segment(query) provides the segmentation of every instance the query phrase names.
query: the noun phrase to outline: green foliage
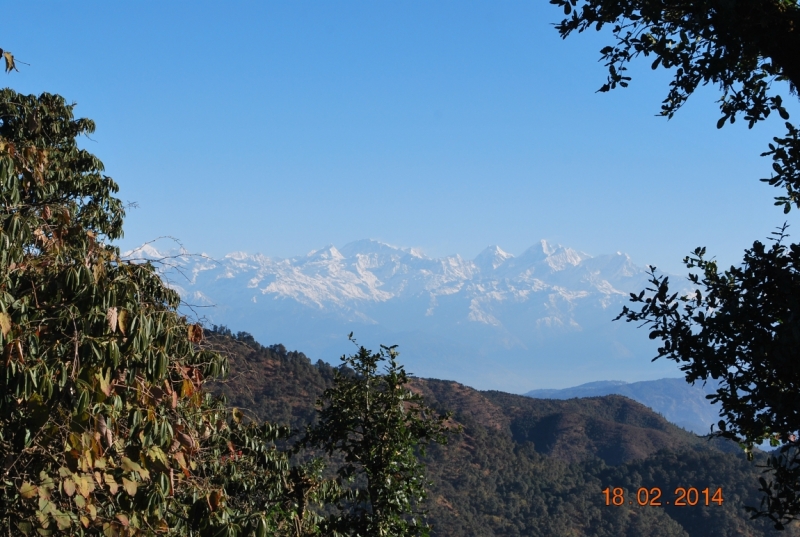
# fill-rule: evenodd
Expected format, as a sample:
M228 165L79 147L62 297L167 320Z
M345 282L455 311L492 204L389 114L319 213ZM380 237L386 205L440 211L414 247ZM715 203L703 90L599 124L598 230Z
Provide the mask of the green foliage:
M800 131L790 123L786 121L787 135L782 138L774 137L774 143L769 144L769 151L765 152L760 156L771 156L773 160L772 167L775 174L769 178L762 178L761 181L777 187L784 187L788 195L776 197L775 205L783 205L785 214L790 212L792 204L800 207L800 159Z
M609 69L608 81L599 91L607 91L619 85L625 87L630 77L622 76L626 64L638 56L656 56L651 67L676 68L667 98L663 101L662 114L670 118L699 85L711 82L720 85L724 96L719 100L724 122L742 112L750 125L767 117L774 110L785 116L780 96L770 94L772 80L787 80L795 87L800 86L800 62L794 52L800 44L800 36L796 30L800 15L796 0L723 1L719 0L686 1L674 0L663 2L651 0L584 0L578 9L578 0L551 0L551 4L560 5L569 16L555 27L564 38L574 31L581 32L594 26L598 30L607 25L612 25L616 43L601 50L602 57Z
M314 482L313 500L329 492L334 485L313 481L319 473L314 466L291 468L288 455L275 450L274 442L288 433L284 429L245 422L239 412L203 391L206 379L224 374L228 366L222 355L204 349L202 328L177 315L179 296L162 282L151 265L125 262L108 242L121 236L124 212L113 180L103 174L102 162L77 146L76 137L94 131L92 121L73 118L72 107L57 95L24 96L5 89L0 94L0 348L0 451L3 455L3 478L0 484L0 533L51 535L57 533L119 535L160 534L187 535L302 534L313 525L313 515L299 508L294 498L305 483Z
M350 486L340 505L344 510L330 519L330 526L345 534L360 536L396 536L427 535L430 529L421 519L417 507L426 497L424 466L418 459L418 452L424 455L424 446L430 442L445 444L448 428L445 424L448 416L438 416L424 404L422 397L409 389L407 373L397 362L395 347L382 347L379 353L374 353L361 346L357 354L342 358L343 364L352 369L355 375L345 375L337 371L333 387L325 391L319 404L321 408L318 423L309 429L301 444L323 449L330 455L341 452L345 461L337 472L343 488ZM379 364L387 361L385 374L379 374Z
M772 480L760 479L764 500L753 516L769 516L779 528L800 514L800 456L794 435L799 431L796 414L800 381L794 361L800 330L798 304L797 245L783 246L784 231L770 250L757 241L745 254L743 265L720 274L714 262L704 259L705 248L698 248L685 264L700 269L703 276L692 275L692 282L703 286L686 298L670 292L668 279L651 272L651 288L631 298L644 306L637 313L626 307L620 317L650 324L650 337L664 342L658 354L680 362L689 382L712 378L724 380L713 400L722 402L724 420L720 421L720 434L739 439L749 453L754 442L767 438L784 444L781 453L771 458L767 467ZM790 117L772 83L786 80L795 96L800 85L800 7L797 0L581 0L550 0L569 16L556 26L561 36L611 24L615 43L600 50L610 74L600 92L627 86L626 65L638 56L656 56L651 67L673 69L674 75L660 114L671 118L700 84L716 83L721 88L719 128L742 113L750 128L776 111L785 121ZM797 127L786 121L787 135L775 138L763 156L772 156L773 176L760 180L787 191L774 202L788 213L793 205L800 208L800 138Z

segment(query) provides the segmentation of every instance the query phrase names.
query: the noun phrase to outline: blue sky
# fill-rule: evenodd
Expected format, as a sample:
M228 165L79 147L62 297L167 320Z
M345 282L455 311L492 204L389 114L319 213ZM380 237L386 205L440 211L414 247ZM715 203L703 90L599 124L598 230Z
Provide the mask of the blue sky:
M5 27L0 45L31 65L3 78L7 85L24 93L55 92L78 104L76 114L97 121L97 132L83 144L102 159L121 187L120 198L139 205L128 213L123 249L163 235L178 237L189 250L219 256L236 249L286 257L367 237L418 248L432 257L457 253L470 259L491 243L517 255L541 238L595 254L625 251L639 264L650 263L677 273L683 255L703 244L724 263L737 262L743 249L785 221L797 223L796 211L786 217L771 202L777 191L757 181L770 173L770 162L758 156L782 129L779 117L749 131L741 121L717 131L716 87L700 90L671 122L656 116L669 79L665 71L650 71L648 60L635 65L631 87L606 94L594 93L606 78L597 51L610 40L608 32L593 32L561 40L552 26L562 12L542 0L535 2L444 1L360 2L18 2L4 6ZM800 115L795 99L790 99L793 116Z

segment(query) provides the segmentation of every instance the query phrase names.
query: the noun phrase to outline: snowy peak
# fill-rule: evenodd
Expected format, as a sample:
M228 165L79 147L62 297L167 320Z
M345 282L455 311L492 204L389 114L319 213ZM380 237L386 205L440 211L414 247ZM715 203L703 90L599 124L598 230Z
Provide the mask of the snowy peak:
M572 249L558 246L547 258L547 263L550 268L555 271L559 271L579 265L585 260L591 258L591 256Z
M247 252L238 251L236 252L232 252L226 255L224 259L228 259L236 261L244 261L251 257Z
M152 260L161 259L171 254L169 253L163 253L156 248L152 243L147 243L135 249L127 251L122 254L123 258L131 260Z
M443 314L442 302L446 296L447 314L454 323L481 323L499 327L505 324L503 311L511 304L526 304L539 323L549 326L580 326L573 313L579 303L594 303L602 309L642 285L643 269L637 267L623 254L593 257L569 248L540 241L517 258L496 245L485 248L474 260L466 260L458 255L435 259L428 258L409 248L401 248L373 240L361 240L350 243L339 249L332 245L286 260L239 252L230 254L218 262L204 259L181 262L181 274L191 274L191 282L180 284L184 292L202 292L213 301L224 303L231 294L247 294L249 303L278 299L327 311L370 316L369 310L387 302L409 304L421 301L420 307L427 317ZM136 254L143 257L163 255L149 245Z
M552 245L545 240L543 240L528 249L519 256L505 264L504 268L517 274L539 275L562 271L581 265L585 261L593 258L589 255L560 245Z
M305 262L317 262L340 261L345 258L334 245L329 245L324 248L310 252L306 257Z
M361 256L374 255L400 256L404 255L410 251L410 249L405 249L394 246L372 239L365 239L348 243L339 250L346 258L352 258L361 255Z
M488 247L484 250L474 259L474 263L482 273L490 273L515 256L504 251L499 246L495 245Z

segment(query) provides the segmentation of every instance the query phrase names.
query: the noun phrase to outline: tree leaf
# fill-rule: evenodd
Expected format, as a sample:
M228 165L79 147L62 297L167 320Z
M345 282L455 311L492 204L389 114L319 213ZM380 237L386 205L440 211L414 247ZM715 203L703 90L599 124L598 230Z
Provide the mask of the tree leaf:
M78 493L85 498L88 498L95 489L94 483L92 477L88 475L82 475L75 479L78 490Z
M72 479L68 478L62 482L64 492L68 497L72 497L76 491L76 487L75 483Z
M138 472L142 470L141 466L127 457L123 457L121 461L122 463L122 470L128 473L133 472Z
M33 484L28 482L24 482L20 489L20 493L22 497L26 499L30 499L36 496L38 492L38 488Z
M135 496L138 488L138 483L123 477L123 487L127 493L131 496Z
M193 343L198 343L202 342L204 336L203 329L201 324L197 323L188 325L188 339Z
M59 511L55 511L52 516L56 522L57 526L59 530L63 531L67 529L71 526L71 519L68 514Z
M114 306L107 309L106 319L108 324L109 330L112 333L116 331L118 316L118 312L117 307Z
M11 319L8 313L4 312L0 312L0 329L4 338L9 333L11 329Z
M117 324L119 328L121 333L126 336L128 335L128 319L129 315L126 309L120 309L117 316Z
M112 495L116 495L118 491L119 485L111 474L105 473L103 476L104 483L109 487L109 491Z
M3 57L5 61L5 70L7 74L13 70L18 71L15 64L14 57L9 51L3 51Z
M95 378L97 378L99 382L101 392L107 397L112 393L111 376L111 371L109 367L104 373L101 371L95 374ZM105 420L101 414L98 418L98 429L101 434L105 434L106 427ZM102 419L102 426L100 422Z

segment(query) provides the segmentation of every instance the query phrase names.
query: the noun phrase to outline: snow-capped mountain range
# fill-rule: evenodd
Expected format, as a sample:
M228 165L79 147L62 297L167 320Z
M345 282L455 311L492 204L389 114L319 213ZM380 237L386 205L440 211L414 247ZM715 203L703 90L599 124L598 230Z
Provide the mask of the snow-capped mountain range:
M520 392L541 387L551 388L607 378L618 378L633 381L680 375L674 363L650 362L656 351L646 332L621 321L612 323L631 293L646 288L647 272L622 253L593 256L542 240L516 257L493 245L470 261L457 255L432 260L412 248L400 248L372 240L359 240L338 249L332 245L291 259L271 258L258 254L232 253L219 260L159 252L150 244L127 254L131 258L163 260L163 275L208 324L227 325L232 331L247 331L263 344L280 343L306 353L309 357L338 364L338 357L355 349L346 337L352 330L359 343L375 350L380 344L398 344L402 362L415 375L456 380L478 388Z

